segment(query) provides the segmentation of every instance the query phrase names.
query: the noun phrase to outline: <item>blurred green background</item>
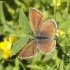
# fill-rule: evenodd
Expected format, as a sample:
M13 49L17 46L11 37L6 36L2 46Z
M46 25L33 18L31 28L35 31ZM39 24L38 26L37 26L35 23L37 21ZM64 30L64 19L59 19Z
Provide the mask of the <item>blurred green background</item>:
M5 46L8 40L9 42L9 37L11 36L18 39L15 43L15 44L13 47L13 41L11 45L12 46L11 50L11 54L8 56L12 56L6 59L3 57L4 53L3 55L3 51L4 50L0 49L0 70L70 70L70 0L0 0L0 42L0 46L2 45L3 47L3 45L4 44ZM35 8L37 9L43 13L44 17L44 21L48 20L49 19L54 19L56 21L58 29L56 38L57 44L56 42L56 47L54 51L48 55L43 54L37 51L37 55L33 57L26 59L20 59L18 58L18 54L20 50L21 49L24 47L29 40L28 34L25 32L28 30L24 29L24 27L29 26L29 31L28 33L32 32L31 31L29 24L30 23L29 20L29 8L31 7ZM20 45L18 44L21 43ZM5 39L7 40L4 40Z

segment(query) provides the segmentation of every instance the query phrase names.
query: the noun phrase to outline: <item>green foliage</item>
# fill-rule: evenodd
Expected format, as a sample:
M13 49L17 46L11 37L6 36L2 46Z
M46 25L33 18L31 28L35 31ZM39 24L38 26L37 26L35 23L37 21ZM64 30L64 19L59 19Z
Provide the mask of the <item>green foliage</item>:
M22 9L21 7L19 15L19 22L21 25L22 30L27 34L29 34L31 32L29 22Z
M5 32L6 31L11 32L13 30L7 26L9 25L6 25L6 22L3 11L3 6L1 2L0 7L0 11L1 9L0 14L0 19L2 24L3 24Z
M22 38L21 38L15 42L11 51L11 55L10 56L14 55L18 52L25 46L29 39L29 37L27 36Z
M10 58L6 60L2 58L2 51L0 48L0 70L70 70L70 0L6 0L4 1L0 1L0 42L4 41L3 40L3 38L8 38L11 34L14 38L15 36L18 40L14 43L12 47L11 52ZM37 52L36 56L26 59L20 60L22 59L18 59L18 54L23 47L29 42L32 37L32 31L30 26L29 13L29 8L31 7L35 8L39 10L43 13L44 17L44 20L53 19L56 21L58 28L59 32L57 34L56 41L57 41L55 50L51 53L47 55L41 53L37 51ZM56 1L54 5L53 1Z

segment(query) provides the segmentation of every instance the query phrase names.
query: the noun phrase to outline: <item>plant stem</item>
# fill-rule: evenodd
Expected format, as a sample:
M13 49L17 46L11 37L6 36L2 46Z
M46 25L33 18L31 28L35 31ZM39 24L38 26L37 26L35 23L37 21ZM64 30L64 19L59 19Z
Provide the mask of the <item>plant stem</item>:
M57 3L58 0L55 0L54 11L54 19L56 22L56 15Z
M20 60L19 60L21 67L22 65L23 70L27 70L26 69Z

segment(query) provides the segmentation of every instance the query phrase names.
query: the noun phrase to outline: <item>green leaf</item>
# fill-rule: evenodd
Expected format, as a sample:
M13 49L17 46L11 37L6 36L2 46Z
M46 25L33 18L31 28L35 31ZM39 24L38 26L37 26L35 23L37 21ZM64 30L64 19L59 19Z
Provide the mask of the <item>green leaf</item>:
M53 52L47 55L46 54L42 61L44 62L48 61L53 57L56 52L57 51L53 51Z
M19 14L19 22L23 31L27 34L28 32L28 34L31 33L31 30L29 22L27 18L22 9L21 7Z
M57 68L59 68L60 62L61 58L60 60L57 56L56 61Z
M67 30L67 29L70 25L70 20L68 20L64 22L59 25L59 29L63 29Z
M44 70L44 67L39 65L35 65L37 64L33 65L27 65L28 68L32 68L34 70Z
M2 59L2 52L3 52L0 48L0 59Z
M0 18L1 22L3 25L5 29L5 31L12 32L14 30L12 29L8 26L7 26L5 17L3 11L3 6L1 2L0 7Z
M64 70L63 67L63 60L61 60L60 65L60 69L58 70Z
M56 15L56 21L59 22L63 21L63 20L62 16L60 12L56 12L57 17Z
M18 29L14 30L11 34L12 36L19 37L23 37L27 36L21 29Z
M29 39L29 37L27 36L22 38L21 38L15 42L15 43L12 48L11 55L10 56L14 55L22 49L27 43Z

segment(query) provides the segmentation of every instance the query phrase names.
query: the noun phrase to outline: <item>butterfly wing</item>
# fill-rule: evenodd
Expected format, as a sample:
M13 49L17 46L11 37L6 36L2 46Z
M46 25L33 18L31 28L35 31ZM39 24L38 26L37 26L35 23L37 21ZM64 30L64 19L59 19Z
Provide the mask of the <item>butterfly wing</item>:
M41 26L44 18L42 14L40 14L42 13L37 10L33 8L31 8L30 7L29 12L30 23L33 33L36 34L40 31Z
M40 31L41 35L46 36L52 37L52 38L56 35L57 27L56 22L55 21L51 19L52 20L49 20L43 23Z
M40 52L45 53L43 54L48 54L52 52L54 50L56 43L56 41L54 40L48 40L50 41L46 40L47 41L43 40L41 41L39 41L38 45L37 45Z
M27 58L33 56L37 55L36 54L36 42L35 44L34 40L33 40L29 42L20 52L18 56L18 57L22 59Z
M44 21L44 25L43 23L40 31L40 34L46 37L46 36L51 38L44 39L39 41L37 45L38 45L38 49L43 53L49 54L48 53L52 52L55 47L56 41L54 40L53 39L56 34L57 28L56 24L54 20L49 20L45 22Z

